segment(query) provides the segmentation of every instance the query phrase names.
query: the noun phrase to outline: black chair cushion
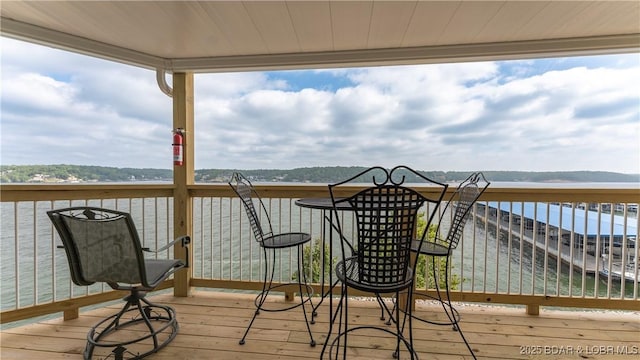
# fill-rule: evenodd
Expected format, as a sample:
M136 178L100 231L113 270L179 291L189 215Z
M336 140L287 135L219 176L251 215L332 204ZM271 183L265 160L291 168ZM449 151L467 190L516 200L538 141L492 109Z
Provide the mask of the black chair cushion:
M353 256L337 263L335 268L337 278L348 286L362 291L378 293L390 293L406 289L413 283L413 270L409 267L406 272L405 278L402 282L386 283L379 278L369 278L367 270L359 268L357 256ZM379 268L374 272L379 276L381 272ZM382 267L385 265L379 265Z
M421 248L420 245L420 240L413 240L411 248L412 251L417 252L420 247L420 252L418 253L433 256L448 256L450 251L449 246L429 241L423 241Z
M184 266L182 260L176 259L145 259L145 266L147 281L149 285L154 289L159 283L165 279L165 274L174 268L178 268Z
M311 239L311 235L306 233L296 232L286 233L274 235L267 237L265 237L261 245L266 248L286 248L303 244L309 242Z

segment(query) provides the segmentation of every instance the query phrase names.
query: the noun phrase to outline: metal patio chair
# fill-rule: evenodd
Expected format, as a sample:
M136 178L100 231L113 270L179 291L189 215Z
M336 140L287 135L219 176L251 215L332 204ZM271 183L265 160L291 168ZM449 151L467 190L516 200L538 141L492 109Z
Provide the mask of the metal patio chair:
M107 283L112 289L129 291L129 295L124 298L125 304L120 311L98 322L87 334L87 343L83 355L85 360L93 357L95 348L106 348L112 351L106 355L100 355L101 358L125 359L141 359L162 349L174 339L178 331L178 324L174 309L168 306L151 303L144 297L148 292L153 290L176 271L189 265L178 259L149 259L144 257L144 252L160 252L168 249L178 242L187 247L190 241L189 236L183 236L154 251L142 247L134 222L129 213L94 207L71 207L47 212L63 244L66 253L72 280L77 286L88 286L98 282Z
M312 298L313 294L313 288L307 284L303 253L303 245L311 241L311 235L303 232L291 232L274 234L268 211L263 202L250 181L240 173L235 172L228 183L241 201L250 223L254 237L262 249L264 256L264 274L262 291L256 296L255 303L256 309L246 331L239 342L242 346L254 322L260 311L275 312L285 311L301 307L312 347L316 345L309 323L314 324L313 318L309 320L306 308L307 302L313 310ZM274 285L275 264L277 251L283 249L296 249L298 254L296 282L279 283ZM282 291L289 286L296 286L301 301L285 308L270 308L265 306L265 302L272 291ZM264 214L263 222L257 211L262 210ZM261 207L256 210L256 206Z
M415 227L419 211L430 207L429 223L433 218L437 208L445 193L447 186L427 178L404 165L389 170L379 167L372 167L346 180L329 186L329 190L333 204L335 223L331 225L339 233L342 257L335 266L336 275L341 286L341 298L331 318L330 328L321 355L321 359L329 347L329 357L340 357L340 347L342 346L342 358L347 358L348 334L356 330L366 329L383 331L396 337L396 347L393 353L394 357L399 357L402 344L409 352L411 359L416 359L417 355L413 347L413 334L411 324L411 305L414 281L414 265L411 261L411 247L415 234ZM400 292L406 291L405 318L409 323L409 336L404 335L404 320L401 326L399 321L395 322L395 330L385 326L349 325L352 321L349 317L349 288L370 293L380 301L383 294L395 294L397 299ZM405 180L409 175L420 179L430 185L433 196L428 198L414 189L404 186ZM354 214L355 222L355 239L349 239L345 230L352 228L344 224L337 212L348 206ZM340 197L358 181L369 179L374 184L347 197ZM336 318L339 322L338 333L332 341L331 336ZM400 311L396 307L395 318L400 319Z
M442 210L435 237L431 239L425 236L424 241L414 240L411 250L419 256L427 256L432 258L432 273L436 290L437 296L433 297L426 294L416 293L415 296L435 300L441 304L448 320L442 321L436 321L412 315L415 320L437 325L451 325L455 331L458 331L470 353L475 359L475 355L472 349L459 326L460 314L451 302L450 289L450 265L451 255L462 239L465 226L477 200L490 184L481 172L475 172L462 182L451 196ZM445 217L451 216L447 210L451 209L452 216L448 230L444 224L446 224ZM442 296L440 284L440 279L444 280L446 297ZM440 258L445 258L444 271L440 271ZM423 232L429 233L428 226ZM442 236L445 232L446 236Z

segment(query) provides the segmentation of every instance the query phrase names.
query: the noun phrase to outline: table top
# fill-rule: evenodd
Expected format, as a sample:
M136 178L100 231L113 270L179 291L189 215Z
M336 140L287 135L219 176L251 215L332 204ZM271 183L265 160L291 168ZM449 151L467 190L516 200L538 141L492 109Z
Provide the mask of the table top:
M329 210L333 209L333 205L332 200L329 196L325 198L302 198L295 201L296 205L301 207L315 209L325 210ZM351 205L347 202L339 202L336 210L351 210ZM340 200L339 198L335 200Z
M326 197L324 198L302 198L295 201L295 205L306 208L324 210L333 210L333 203L331 197ZM351 211L354 209L348 201L340 201L346 198L336 198L336 210L341 211Z

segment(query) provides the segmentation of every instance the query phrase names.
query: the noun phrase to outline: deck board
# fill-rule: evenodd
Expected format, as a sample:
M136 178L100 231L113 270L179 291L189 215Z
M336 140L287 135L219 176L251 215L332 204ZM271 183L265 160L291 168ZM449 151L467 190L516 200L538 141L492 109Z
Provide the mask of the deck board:
M640 354L640 314L636 312L560 311L542 309L539 316L526 315L525 309L461 304L458 308L462 315L462 328L479 359L584 358L594 359L633 358L630 353ZM253 295L194 290L193 296L178 299L170 294L152 295L151 301L172 305L176 310L180 326L180 333L169 346L148 359L318 359L328 326L328 306L323 306L312 329L318 345L311 348L301 313L296 310L283 313L261 312L244 345L237 344L253 313ZM0 359L81 359L88 329L102 317L115 312L119 305L111 303L104 307L82 313L78 319L70 320L55 319L3 330L0 336ZM414 322L414 344L421 358L436 359L472 359L458 334L449 327ZM373 359L392 359L391 352L395 345L394 340L374 331L358 331L349 336L350 358ZM351 301L349 310L354 322L381 325L379 309L373 301ZM442 316L441 309L431 303L417 305L417 312L427 317ZM589 351L578 354L578 346ZM557 354L570 348L572 353ZM278 306L284 300L276 300L273 305ZM539 354L523 353L525 349Z

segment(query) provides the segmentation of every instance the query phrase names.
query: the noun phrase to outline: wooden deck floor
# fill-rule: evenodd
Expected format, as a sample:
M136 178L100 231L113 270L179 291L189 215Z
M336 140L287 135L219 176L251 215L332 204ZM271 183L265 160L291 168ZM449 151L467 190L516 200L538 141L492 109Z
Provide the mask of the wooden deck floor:
M540 316L527 316L523 309L469 305L461 305L462 328L479 359L546 359L583 358L596 359L615 358L628 359L637 358L640 353L640 314L636 312L589 312L541 310ZM190 298L176 298L166 294L149 297L152 301L171 305L176 309L181 330L173 343L147 359L249 359L257 360L284 359L318 359L328 326L328 307L322 307L317 323L311 326L318 345L310 348L301 313L296 310L283 313L262 313L257 319L245 345L240 346L238 342L253 312L253 296L204 291L198 291ZM105 315L115 312L116 304L82 313L79 319L67 321L56 319L3 330L0 336L0 356L1 360L20 359L81 359L88 328ZM418 323L415 326L415 345L421 359L467 359L471 358L458 333L447 327ZM378 332L354 332L349 338L351 359L390 359L394 341ZM350 310L354 323L381 324L378 309L372 301L351 301ZM441 309L431 304L418 305L418 312L430 317L441 314Z

